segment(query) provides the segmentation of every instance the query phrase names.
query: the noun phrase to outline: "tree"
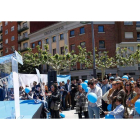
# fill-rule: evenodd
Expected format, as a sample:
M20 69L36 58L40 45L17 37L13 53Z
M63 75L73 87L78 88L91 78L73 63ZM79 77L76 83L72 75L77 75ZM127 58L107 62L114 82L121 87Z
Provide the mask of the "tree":
M28 52L29 53L25 54L25 58L24 60L25 64L31 64L33 66L38 66L44 64L48 64L53 70L57 71L57 74L60 74L60 71L64 69L69 68L77 62L77 55L72 52L68 52L68 48L65 44L63 54L55 54L54 56L50 53L49 53L48 49L48 45L45 44L44 46L45 50L41 49L40 50L40 46L36 46L38 50L38 52L37 53L33 53L31 48L28 48Z
M132 60L128 63L131 65L138 64L140 64L140 44L137 45L138 49L137 48L136 52L129 56L129 60Z
M105 74L105 70L108 68L111 68L119 66L125 66L125 64L127 65L132 61L128 55L127 56L126 49L124 48L118 48L116 51L116 55L114 57L110 57L108 54L108 52L104 51L100 53L97 52L97 48L95 51L96 51L95 56L95 60L96 68L101 70L102 76L102 80ZM93 56L91 52L87 52L86 48L83 48L79 46L79 52L80 50L78 57L78 62L79 62L86 65L88 67L93 67ZM125 54L125 58L124 56Z

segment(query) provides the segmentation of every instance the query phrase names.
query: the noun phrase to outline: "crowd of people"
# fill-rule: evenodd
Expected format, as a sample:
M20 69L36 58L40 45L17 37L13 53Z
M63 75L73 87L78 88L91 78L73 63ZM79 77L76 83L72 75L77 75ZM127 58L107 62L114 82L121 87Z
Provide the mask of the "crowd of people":
M87 84L89 88L88 92L85 92L85 91L82 86L83 81L80 78L78 81L74 80L70 81L68 78L67 83L65 83L62 81L58 83L57 81L52 84L50 88L44 83L38 83L38 85L36 81L33 82L33 86L30 92L26 93L25 89L21 86L19 88L19 96L20 100L34 100L36 104L37 103L43 103L44 110L45 114L50 112L50 117L53 118L60 118L60 114L65 110L73 110L75 109L78 115L79 119L86 118L86 119L91 118L89 119L95 118L99 119L101 116L103 117L108 114L110 115L114 115L115 119L132 118L139 118L140 116L135 109L135 103L140 97L140 77L135 81L133 77L132 77L128 74L126 78L120 77L116 74L117 75L113 77L110 72L109 76L105 75L103 80L95 79L96 78L89 79ZM89 101L88 100L88 94L92 92L96 94L97 96L97 102L93 103ZM14 93L13 89L10 89L7 93L7 98L8 96L9 100L14 100ZM5 88L5 84L4 86L0 88L0 93L3 89L5 92L3 93L6 93ZM111 106L110 110L107 106ZM27 84L26 87L30 87Z

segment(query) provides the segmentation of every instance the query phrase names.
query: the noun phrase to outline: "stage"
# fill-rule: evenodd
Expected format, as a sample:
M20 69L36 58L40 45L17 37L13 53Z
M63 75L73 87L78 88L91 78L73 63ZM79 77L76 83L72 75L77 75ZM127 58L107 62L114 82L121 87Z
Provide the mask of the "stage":
M41 113L42 111L43 105L42 103L36 104L35 105L34 100L20 100L20 113L21 119L35 119L40 118ZM11 115L11 109L12 107L16 108L15 107L14 105L15 105L14 101L0 101L0 119L10 119Z

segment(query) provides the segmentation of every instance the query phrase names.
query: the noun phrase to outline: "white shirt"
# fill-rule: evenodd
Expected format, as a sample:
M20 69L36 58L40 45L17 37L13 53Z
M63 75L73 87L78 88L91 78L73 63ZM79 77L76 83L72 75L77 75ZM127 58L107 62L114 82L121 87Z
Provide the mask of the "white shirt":
M95 107L97 104L97 108L98 107L102 105L101 98L102 100L102 92L101 88L96 85L94 89L90 89L88 93L87 94L87 95L91 92L95 93L97 96L97 102L95 103L88 102L88 105L92 107Z
M68 90L70 93L71 89L71 84L70 83L66 85L68 85Z

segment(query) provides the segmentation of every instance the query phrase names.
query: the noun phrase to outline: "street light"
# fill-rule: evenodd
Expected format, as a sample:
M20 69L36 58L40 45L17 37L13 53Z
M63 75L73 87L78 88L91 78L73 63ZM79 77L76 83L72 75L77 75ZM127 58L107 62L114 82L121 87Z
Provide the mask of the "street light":
M92 34L92 40L93 54L93 75L96 80L96 71L95 58L95 52L94 39L94 32L93 21L87 22L83 21L79 23L84 24L91 24Z

